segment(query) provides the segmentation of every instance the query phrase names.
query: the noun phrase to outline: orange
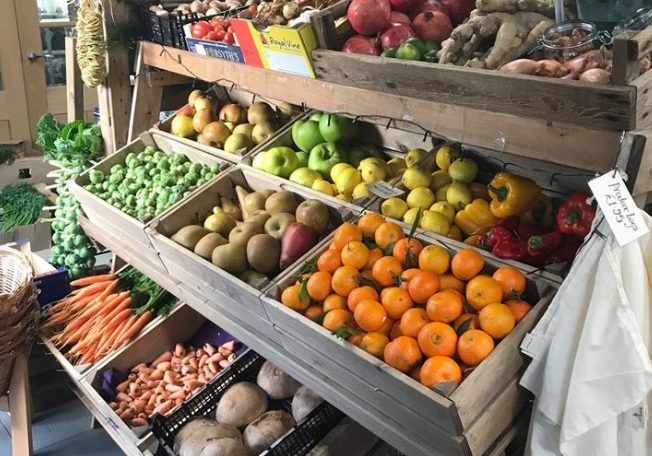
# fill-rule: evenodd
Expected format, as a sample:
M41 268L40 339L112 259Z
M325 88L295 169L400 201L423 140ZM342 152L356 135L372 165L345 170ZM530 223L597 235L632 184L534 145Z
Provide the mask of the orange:
M475 250L471 248L466 248L457 252L453 257L451 263L451 270L454 276L461 280L469 280L481 272L484 267L485 263L483 256Z
M464 313L454 320L453 326L459 336L461 330L462 333L471 329L479 329L479 319L477 315L469 313ZM463 331L460 329L464 325Z
M369 250L363 242L355 241L347 243L341 252L341 260L344 265L353 267L357 269L362 269L367 263L369 255Z
M322 317L323 313L322 307L318 305L313 305L308 307L305 311L304 315L308 318L314 321L318 320Z
M459 337L457 344L457 352L461 361L467 365L472 366L477 366L481 362L493 351L495 344L491 336L482 330L473 329L465 332Z
M374 238L374 234L377 228L385 221L383 217L379 214L374 212L369 212L364 215L358 220L357 225L360 229L364 237L372 239Z
M359 327L365 331L377 331L381 329L387 319L387 313L381 304L377 301L369 299L364 299L355 305L354 318Z
M391 256L385 256L376 261L372 269L372 275L376 283L383 287L388 287L394 285L400 278L400 276L403 271L401 264L398 260Z
M434 356L426 360L423 365L420 372L420 380L422 384L429 388L441 383L454 382L458 384L462 382L462 372L460 367L452 358L445 356Z
M460 280L451 274L444 274L439 277L440 283L440 290L452 289L457 291L461 293L465 293L465 284Z
M359 302L363 300L368 299L376 301L379 299L379 295L373 287L365 285L361 287L356 288L349 293L347 300L347 306L352 312L355 311L356 306Z
M351 223L344 223L338 227L334 234L332 245L336 249L342 250L347 243L358 241L358 242L362 241L362 232L359 227Z
M384 361L389 365L402 372L408 372L422 360L422 354L415 338L404 336L400 336L386 344L384 351Z
M402 272L400 278L401 278L401 282L399 286L402 290L408 291L408 284L411 279L421 272L421 270L417 268L410 268L412 269L407 269Z
M382 359L386 345L389 343L389 338L384 334L380 332L369 332L363 336L359 347L370 354L378 358Z
M419 346L422 352L428 357L439 355L450 356L454 356L457 342L457 335L452 327L444 323L438 322L432 322L425 325L419 332L417 338Z
M323 303L323 312L326 313L332 310L339 309L346 309L347 305L346 298L336 294L331 294L327 296Z
M360 274L360 280L365 279L375 283L372 272L372 270L362 270L364 271L360 271L359 276Z
M369 252L368 259L366 265L362 268L365 270L371 270L376 261L383 257L384 255L383 251L379 248L374 248L369 250Z
M525 291L526 285L526 279L524 274L520 271L512 267L500 267L493 273L492 278L502 286L504 296L520 295Z
M348 311L344 309L335 309L326 313L323 320L322 325L323 327L332 332L338 331L341 327L352 327L354 323L352 314Z
M362 332L363 331L359 331L347 337L347 341L353 345L357 346L359 347L362 341L362 340L366 333Z
M384 222L378 226L375 232L374 237L375 243L382 249L384 249L391 244L396 242L400 239L406 237L402 229L398 224L391 222Z
M415 267L418 263L419 255L423 248L422 242L414 238L402 238L395 243L392 251L392 255L403 264L402 265L407 268Z
M331 285L334 292L345 297L354 289L358 287L358 270L349 266L342 266L333 273Z
M322 253L319 257L317 261L317 267L319 271L324 271L332 274L338 268L342 265L341 258L341 254L339 250L335 249L329 249Z
M318 301L324 300L331 292L331 282L332 278L331 274L325 271L320 271L311 275L307 282L307 292L311 299Z
M411 378L418 382L421 382L420 375L420 371L422 367L422 362L421 364L417 364L408 374Z
M454 290L445 290L434 294L428 299L426 307L427 315L431 321L449 323L453 321L461 315L463 311L463 301L459 293Z
M419 332L429 321L426 312L423 308L413 308L406 311L402 316L400 320L399 329L401 334L407 336L414 337L416 338Z
M414 304L408 292L398 287L390 287L382 290L380 296L382 304L390 318L395 319L400 319L404 312L413 307Z
M287 288L282 292L281 297L281 302L288 307L294 310L298 311L302 311L306 309L310 304L310 300L307 295L302 299L300 295L300 285L297 283Z
M440 246L434 245L428 245L420 252L418 260L419 268L423 270L432 272L439 275L444 274L448 269L450 262L450 256L447 250Z
M507 305L499 303L492 303L484 307L479 313L479 320L481 329L496 339L502 339L513 330L516 320L511 310Z
M393 340L402 335L403 335L400 329L400 320L398 320L393 322L389 335L390 340Z
M408 284L408 291L411 297L416 303L425 304L431 296L439 290L439 277L435 273L428 271L421 271L410 280Z
M504 302L504 304L508 306L514 316L517 323L520 322L531 309L533 307L525 301L518 299L511 299Z
M488 275L479 275L468 281L466 288L466 300L477 312L485 306L491 303L501 302L503 297L503 290L502 286Z
M396 322L397 321L391 318L386 318L385 322L381 328L377 331L386 335L389 336L391 330Z

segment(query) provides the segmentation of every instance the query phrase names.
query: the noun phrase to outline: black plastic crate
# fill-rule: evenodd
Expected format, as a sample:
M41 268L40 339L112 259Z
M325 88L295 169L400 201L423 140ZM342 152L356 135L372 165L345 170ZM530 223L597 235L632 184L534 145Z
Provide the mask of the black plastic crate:
M262 357L250 349L241 356L212 383L207 385L204 389L166 416L155 415L152 424L152 431L170 455L174 454L172 450L174 438L179 430L186 424L197 417L204 416L214 419L215 411L220 397L231 385L243 381L249 381L255 383L258 372L265 361ZM328 403L324 401L304 419L262 454L266 456L304 456L326 436L344 416L340 411ZM269 409L291 409L291 400L275 400L269 399Z

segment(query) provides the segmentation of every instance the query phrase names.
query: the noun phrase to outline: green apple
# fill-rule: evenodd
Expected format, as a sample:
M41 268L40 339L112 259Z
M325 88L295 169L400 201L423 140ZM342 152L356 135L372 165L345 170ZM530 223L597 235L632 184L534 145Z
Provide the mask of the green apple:
M352 146L349 154L349 163L355 167L358 167L359 163L365 158L376 157L384 160L384 155L375 145L371 144L357 144Z
M319 112L317 113L313 113L309 118L310 121L313 121L319 123L323 114Z
M326 142L332 143L346 141L353 139L358 131L358 124L351 119L331 114L323 114L319 123L319 131Z
M309 120L305 121L299 120L294 123L292 130L292 138L296 146L304 152L308 153L317 145L324 142L324 139L320 133L319 123L315 121Z
M302 167L307 167L308 163L309 153L302 150L297 152L296 153L297 157L299 161L299 166Z
M266 151L262 151L260 152L254 156L251 166L255 168L260 170L264 170L263 166L265 157Z
M320 179L321 175L316 171L313 170L306 167L301 167L293 171L289 178L290 181L294 182L307 187L311 187L316 179Z
M347 161L346 150L338 144L332 143L323 143L314 147L310 152L308 163L309 168L319 172L325 179L329 179L332 167L339 163L345 162Z
M450 164L448 171L449 176L455 181L457 181L468 184L475 180L478 174L478 166L476 162L469 158L458 158Z
M281 146L272 148L266 151L263 160L262 166L265 171L284 178L288 178L294 170L296 170L299 166L299 161L294 151L290 148Z

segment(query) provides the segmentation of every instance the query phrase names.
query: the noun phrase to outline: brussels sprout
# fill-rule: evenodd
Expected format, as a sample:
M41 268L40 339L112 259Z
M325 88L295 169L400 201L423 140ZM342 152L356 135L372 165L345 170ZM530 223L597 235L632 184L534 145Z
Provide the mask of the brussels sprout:
M89 173L89 178L91 183L95 184L99 184L103 182L104 178L104 174L102 171L98 170L91 170Z
M210 169L211 173L216 174L218 174L220 171L220 165L218 164L214 164L210 166Z

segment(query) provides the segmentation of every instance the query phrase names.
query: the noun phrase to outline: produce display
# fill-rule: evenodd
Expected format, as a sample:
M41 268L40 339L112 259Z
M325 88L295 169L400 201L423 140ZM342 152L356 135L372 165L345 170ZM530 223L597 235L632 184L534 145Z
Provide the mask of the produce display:
M126 375L113 368L105 370L102 374L102 394L109 399L109 405L124 422L133 427L145 426L152 415L157 414L165 415L183 402L234 362L237 356L238 342L233 340L218 346L207 343L200 347L195 347L177 343L173 349L162 353L150 363L141 363L133 367Z
M93 364L132 340L149 321L156 315L164 316L168 314L176 299L161 287L132 267L128 267L120 273L90 276L72 281L71 286L76 288L70 295L59 301L51 307L49 316L43 327L49 333L49 340L56 346L64 350L64 354L74 365Z
M180 137L194 139L199 143L217 147L229 153L244 153L271 137L281 126L289 121L293 114L294 107L288 103L281 103L275 108L263 101L256 101L246 108L236 103L227 103L220 106L220 102L214 98L200 90L193 90L188 97L188 104L177 111L171 123L171 133Z
M77 217L83 213L80 205L68 187L68 183L92 165L103 154L103 142L99 125L92 124L79 120L64 124L57 122L51 114L46 114L37 122L37 144L42 148L44 157L51 164L57 167L56 208L54 215L51 255L50 262L55 266L66 266L72 279L76 279L89 273L95 265L95 248L77 221Z
M293 27L301 23L306 23L310 21L310 16L317 12L330 6L338 2L340 0L291 1L283 0L262 1L255 15L252 20L257 28L262 29L272 25L284 25Z
M210 180L220 172L220 167L216 164L209 166L199 163L193 163L184 155L179 153L167 154L148 145L141 153L130 153L126 156L124 164L113 165L107 174L95 168L89 172L89 183L84 188L108 203L127 214L144 222L149 220L182 199L187 194Z
M300 200L293 192L264 190L250 192L241 186L235 186L238 204L222 196L218 197L220 204L214 207L212 214L205 214L202 224L193 224L180 228L170 239L179 244L220 268L255 286L261 286L261 279L271 277L290 265L317 244L318 240L327 233L331 225L329 207L315 199Z
M511 267L489 268L481 254L470 247L452 254L438 245L425 245L418 239L406 234L398 224L386 220L379 214L371 212L361 217L356 224L345 223L336 230L329 247L317 256L312 273L303 274L296 283L282 290L280 298L284 305L319 323L325 328L402 372L409 374L429 388L448 382L459 384L470 368L477 366L493 351L495 344L507 336L532 307L526 300L527 279L520 270Z
M0 233L5 233L16 227L31 224L37 221L40 217L47 198L30 185L25 183L20 183L7 186L0 190Z
M356 199L373 196L366 185L380 181L388 181L399 176L406 165L406 161L415 163L424 158L426 152L421 149L413 149L407 152L404 158L390 158L378 146L367 143L357 137L359 125L350 118L331 114L323 114L315 113L305 120L295 120L292 129L292 140L295 147L279 146L270 148L255 155L252 164L254 168L285 178L291 181L348 202Z
M192 24L190 31L190 36L193 38L221 42L230 45L235 44L235 35L231 25L231 20L228 18L214 16L209 20L200 20ZM246 10L250 17L252 12L255 13L256 7L257 6L253 5Z
M236 10L245 6L251 6L258 2L251 0L242 2L238 0L227 0L223 1L213 0L195 0L191 2L181 2L170 11L166 10L161 4L149 6L149 11L163 18L169 18L171 13L174 15L183 15L194 14L198 17L211 16L232 10Z
M257 375L255 381L240 381L229 386L223 393L217 402L208 408L207 412L214 415L214 419L203 417L196 418L183 426L174 437L173 452L179 456L204 455L214 454L236 456L253 456L263 452L319 406L322 400L309 389L302 386L295 380L269 361L265 361Z

